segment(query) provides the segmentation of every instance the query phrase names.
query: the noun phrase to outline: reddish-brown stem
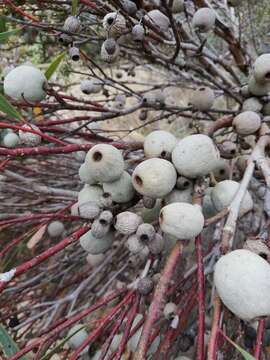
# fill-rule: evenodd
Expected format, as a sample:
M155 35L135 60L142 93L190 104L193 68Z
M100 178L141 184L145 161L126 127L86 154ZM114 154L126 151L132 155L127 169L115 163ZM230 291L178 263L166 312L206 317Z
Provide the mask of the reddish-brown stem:
M39 19L32 15L28 13L27 13L20 8L16 6L11 2L13 1L7 0L3 0L5 4L6 3L9 6L17 13L33 21L34 22L39 22Z
M205 289L204 268L202 250L202 239L201 235L198 235L195 240L196 253L197 265L197 273L198 295L198 328L197 345L197 349L196 360L204 360L204 344L205 322L205 295L204 291Z
M149 309L148 315L146 319L140 339L139 346L134 358L136 360L142 360L146 359L146 354L148 349L149 343L149 338L150 338L154 323L159 319L166 297L167 290L177 264L181 255L183 248L183 241L177 241L168 259L159 281L155 290L152 302Z
M70 236L64 239L54 246L51 247L39 255L32 259L20 265L6 273L2 274L0 282L0 292L16 277L26 272L42 262L46 260L57 253L65 248L72 243L78 240L90 227L88 226L84 226Z
M266 320L262 319L259 322L257 331L256 346L255 344L254 356L256 359L257 360L261 359L260 358L263 337L265 325L265 321Z
M216 292L214 302L214 311L213 315L211 331L209 339L208 348L208 353L207 360L216 360L216 353L217 343L219 331L219 326L221 311L221 302L219 297Z

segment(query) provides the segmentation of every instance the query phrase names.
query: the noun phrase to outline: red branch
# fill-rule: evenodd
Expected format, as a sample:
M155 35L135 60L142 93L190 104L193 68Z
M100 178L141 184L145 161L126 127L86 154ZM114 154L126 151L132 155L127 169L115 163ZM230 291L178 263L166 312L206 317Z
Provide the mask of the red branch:
M46 260L57 253L65 248L72 243L76 241L91 227L87 226L81 228L77 231L68 237L64 239L54 246L51 247L39 255L32 259L22 264L11 270L11 271L15 272L13 274L9 272L10 276L6 273L7 275L5 280L0 281L0 292L16 277L26 272L42 262ZM3 273L2 278L3 280Z
M198 328L197 345L197 349L196 360L204 360L204 344L205 322L205 292L204 294L205 287L204 268L202 252L202 239L201 235L198 235L195 240L196 253L197 265L197 272L198 294Z
M216 292L214 303L214 311L213 316L212 325L208 346L208 354L207 359L210 360L216 360L216 353L218 336L220 328L219 324L220 320L221 310L221 301L219 297Z
M256 344L254 353L254 357L258 360L260 359L260 355L261 351L263 337L265 325L265 320L263 319L262 318L259 322L257 332Z

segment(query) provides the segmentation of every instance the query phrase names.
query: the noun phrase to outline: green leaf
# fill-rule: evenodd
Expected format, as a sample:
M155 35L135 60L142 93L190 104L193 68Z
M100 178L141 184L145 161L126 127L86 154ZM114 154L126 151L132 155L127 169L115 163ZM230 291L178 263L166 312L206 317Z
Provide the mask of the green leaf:
M0 33L3 32L7 31L6 21L1 15L0 17Z
M4 354L8 357L10 357L20 350L19 349L17 345L8 333L2 324L0 324L0 346L3 350ZM22 356L24 357L20 357L21 360L29 360L28 357Z
M75 16L77 12L78 2L78 0L72 0L72 11L71 11L73 16Z
M245 360L256 360L255 357L254 357L238 345L229 338L223 333L222 334L228 342L229 342L241 353Z
M1 94L0 95L0 112L2 112L13 118L16 118L20 120L23 120L23 118L22 116L8 100Z
M54 354L61 350L61 349L67 341L77 333L86 327L84 326L86 325L82 325L79 329L75 331L70 335L66 337L59 343L48 353L41 357L40 360L47 360L51 358L53 354Z
M52 63L50 64L45 73L45 77L46 77L48 81L57 69L64 58L66 51L64 51L54 59Z
M12 30L3 32L0 33L0 43L2 43L9 37L16 34L22 30L23 29L19 28L17 29Z

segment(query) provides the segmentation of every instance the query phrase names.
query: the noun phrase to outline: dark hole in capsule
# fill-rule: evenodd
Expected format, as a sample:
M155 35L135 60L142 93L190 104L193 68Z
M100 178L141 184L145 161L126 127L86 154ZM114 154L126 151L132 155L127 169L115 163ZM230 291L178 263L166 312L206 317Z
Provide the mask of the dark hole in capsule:
M161 152L161 157L164 158L166 157L167 153L165 150Z
M189 186L189 182L188 181L184 181L183 185L185 188Z
M267 260L267 254L265 253L259 253L259 256L266 260Z
M103 195L104 198L109 198L110 197L110 193L106 192L104 192Z
M265 78L270 79L270 72L268 72L265 74Z
M135 178L136 183L140 186L144 185L143 184L143 182L141 178L139 177L141 176L136 175Z
M149 240L149 239L148 235L144 234L143 233L140 237L140 240L143 242L145 242Z
M99 221L101 225L107 225L107 221L104 219L100 219Z
M201 87L200 89L199 87L199 91L205 91L205 87Z
M115 18L112 17L108 18L107 23L110 25L112 25L114 21L114 19Z
M72 58L73 61L79 61L80 57L79 55L73 55Z
M220 169L219 171L220 175L224 175L225 174L225 170L224 169Z
M159 217L160 219L161 224L163 221L163 212L161 212Z
M98 151L96 151L93 155L93 160L97 162L100 161L101 161L102 157L102 154Z
M229 152L233 155L237 152L235 151L237 150L233 149Z

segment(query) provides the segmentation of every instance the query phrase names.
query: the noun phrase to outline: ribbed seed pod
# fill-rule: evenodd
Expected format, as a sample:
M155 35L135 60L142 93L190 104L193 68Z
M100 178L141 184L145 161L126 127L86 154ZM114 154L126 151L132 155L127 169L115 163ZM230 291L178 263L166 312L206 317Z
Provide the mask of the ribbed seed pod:
M199 207L195 205L193 205L186 203L173 203L166 206L161 209L159 219L160 227L163 232L176 237L183 240L189 240L193 238L198 235L202 231L204 224L204 217Z
M139 225L137 230L136 233L137 236L139 240L143 243L147 243L151 242L154 238L156 233L155 229L152 225L147 223L144 223Z
M149 158L155 158L159 157L167 159L170 159L172 151L176 145L177 141L174 135L166 131L161 130L157 130L152 132L145 137L144 144L144 152L146 157Z
M80 52L79 48L75 47L71 47L69 50L69 54L70 58L74 61L79 61L80 59Z
M95 184L95 178L94 180L89 169L85 163L84 163L80 166L79 171L79 177L81 181L85 183L90 185Z
M5 135L2 142L5 147L9 148L13 148L17 146L20 140L17 134L13 132L10 132Z
M201 32L207 32L213 29L215 25L216 17L216 12L212 9L205 7L206 8L201 8L196 11L192 19L192 26L196 29L197 29Z
M101 210L100 206L95 202L91 201L87 202L85 202L79 205L78 208L78 213L80 217L86 219L90 219L90 220L95 218L100 214Z
M78 32L80 30L80 26L81 26L80 22L78 18L74 16L69 16L65 21L63 26L63 30L74 33Z
M214 103L215 97L214 91L211 88L207 87L201 87L194 91L190 100L191 103L196 110L202 111L206 111L210 110Z
M99 206L100 204L100 198L102 195L103 191L100 186L96 185L91 185L85 184L82 190L79 192L78 197L78 204L80 205L89 201L97 203Z
M97 238L93 236L92 231L93 230L90 230L82 236L80 238L80 244L84 250L92 254L99 254L104 252L108 250L111 246L113 242L114 238L114 232L112 231L107 232L105 236L102 238Z
M263 106L261 102L255 97L248 97L243 103L242 108L242 112L248 111L259 112L262 110Z
M86 258L87 261L92 268L98 267L105 259L105 255L102 253L100 254L88 254Z
M19 131L19 137L22 143L23 143L28 146L35 146L40 144L41 140L41 136L37 134L35 134L31 132L27 132L20 130ZM33 130L35 131L39 131L39 128L35 125L31 124L31 125L24 124L21 128Z
M58 39L60 43L64 45L65 46L66 46L72 43L73 39L71 38L73 37L67 34L63 33L61 34L60 34Z
M132 1L128 0L124 0L122 3L123 9L130 15L135 15L137 11L137 7L135 3Z
M124 171L119 179L112 182L108 182L103 184L103 187L104 193L107 193L111 195L113 201L117 203L125 203L129 201L134 197L135 193L132 183L131 176L125 171Z
M240 135L245 136L253 134L257 131L258 131L261 125L261 120L260 116L256 112L250 111L246 111L241 113L235 117L232 124L236 132Z
M138 192L143 195L153 198L161 198L165 196L172 190L175 185L177 176L175 169L172 164L168 161L163 159L156 158L152 158L144 161L138 165L135 169L133 173L132 178L133 185Z
M141 279L140 279L137 286L138 292L142 295L147 295L152 291L154 287L154 283L152 279L149 277L145 277Z
M168 302L165 306L163 312L165 318L169 320L173 320L172 319L176 314L177 308L176 304L172 302Z
M231 180L225 180L218 183L214 188L211 193L211 198L214 205L217 211L221 211L226 208L229 207L235 196L238 190L240 185L238 182ZM253 209L253 201L251 196L249 192L247 191L241 203L239 215L240 217L244 215L248 212Z
M157 255L161 253L164 249L165 245L165 243L164 239L160 234L156 233L154 239L150 242L149 242L148 246L149 250L152 254Z
M141 243L141 242L135 234L131 235L130 235L127 240L126 245L128 249L132 254L136 254L140 252L144 248L144 244Z
M118 37L118 36L123 34L127 29L126 22L125 18L119 13L117 12L112 12L107 14L106 14L104 18L103 19L103 27L108 33L110 37Z
M4 81L4 93L8 96L15 100L22 101L33 102L31 103L39 102L46 98L46 93L44 89L47 85L47 81L45 76L40 70L36 68L32 65L28 65L24 64L17 67L12 70L5 76Z
M170 25L170 21L168 17L161 12L160 10L155 9L150 11L145 15L145 18L146 20L151 22L154 26L159 28L161 31L166 32L168 31Z
M220 155L218 150L211 138L205 135L201 134L197 134L188 136L179 141L172 153L172 161L177 170L179 174L183 175L189 178L195 178L209 174L215 167Z
M106 62L110 63L114 62L117 58L120 52L120 48L118 44L113 38L109 38L103 42L101 49L101 59Z
M104 238L105 235L109 232L110 228L110 224L104 224L102 219L102 221L101 222L99 218L93 221L91 228L91 232L94 237L98 239Z
M94 93L94 94L98 93L102 90L103 84L101 81L97 80L95 80L85 79L81 81L80 87L82 92L88 95Z
M50 237L56 237L60 236L64 232L65 228L62 222L60 221L52 221L48 226L47 231Z
M270 80L270 54L261 54L256 60L254 64L254 66L253 73L256 80L256 81L261 82L269 82Z
M88 152L86 156L85 162L91 171L94 179L98 182L111 182L119 179L122 174L124 170L124 162L123 157L121 153L118 149L111 145L107 144L98 144L91 148Z
M114 225L115 229L121 233L121 234L128 235L135 233L138 227L142 222L142 221L141 217L134 213L132 212L126 211L121 213L120 213L116 216Z
M145 35L145 31L143 25L139 24L137 24L133 26L132 31L133 40L136 41L141 41L143 40Z
M143 204L145 208L150 209L154 208L154 207L156 203L156 199L151 198L147 196L143 196Z

